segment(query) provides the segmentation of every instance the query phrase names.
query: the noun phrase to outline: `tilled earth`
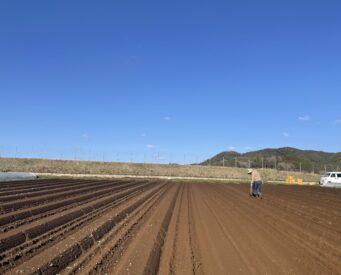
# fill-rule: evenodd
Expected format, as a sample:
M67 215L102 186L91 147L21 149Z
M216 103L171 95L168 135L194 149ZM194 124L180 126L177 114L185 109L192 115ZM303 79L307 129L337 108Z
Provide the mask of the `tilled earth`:
M242 184L195 183L154 180L57 180L21 181L0 184L0 274L187 274L341 274L341 189L301 186L267 185L263 187L264 199L249 198L249 186Z

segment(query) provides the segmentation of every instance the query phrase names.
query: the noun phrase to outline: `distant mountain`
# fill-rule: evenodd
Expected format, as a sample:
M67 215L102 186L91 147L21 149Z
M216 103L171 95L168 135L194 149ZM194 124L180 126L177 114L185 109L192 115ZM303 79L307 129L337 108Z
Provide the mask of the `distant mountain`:
M334 170L341 170L341 152L337 153L329 153L320 151L304 150L288 147L282 147L284 148L271 149L265 149L257 151L249 152L243 154L233 151L222 152L207 160L200 164L202 165L223 166L248 168L249 166L255 168L274 168L280 170L300 171L301 170L307 172L314 172L319 173L325 170L329 171Z

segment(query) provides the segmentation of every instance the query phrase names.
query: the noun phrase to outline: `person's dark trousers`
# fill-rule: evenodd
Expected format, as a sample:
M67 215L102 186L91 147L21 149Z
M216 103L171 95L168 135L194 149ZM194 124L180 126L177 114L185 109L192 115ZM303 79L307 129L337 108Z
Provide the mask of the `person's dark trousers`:
M262 188L262 181L255 181L253 184L254 190L254 194L258 196L261 196Z
M255 183L257 182L253 182L252 185L252 191L251 195L254 197L256 197L257 196L256 185Z

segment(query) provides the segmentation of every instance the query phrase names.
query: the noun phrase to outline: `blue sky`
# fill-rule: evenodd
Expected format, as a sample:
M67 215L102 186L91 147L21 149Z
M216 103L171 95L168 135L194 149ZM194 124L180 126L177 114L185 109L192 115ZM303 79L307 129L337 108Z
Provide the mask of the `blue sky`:
M187 162L205 158L226 150L246 151L285 146L333 152L341 151L341 1L290 0L228 1L0 1L0 117L1 121L0 154L21 156L143 161L161 161Z

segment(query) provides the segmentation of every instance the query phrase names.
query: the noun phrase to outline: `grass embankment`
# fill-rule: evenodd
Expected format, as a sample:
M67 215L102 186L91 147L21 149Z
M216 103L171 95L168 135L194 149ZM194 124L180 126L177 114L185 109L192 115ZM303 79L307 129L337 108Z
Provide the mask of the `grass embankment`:
M0 158L0 171L12 171L25 172L46 173L69 174L104 175L122 175L145 176L189 177L204 178L238 179L248 181L251 180L245 168L219 167L194 165L158 164L129 163L115 162L78 161L64 160L31 159L19 158ZM293 172L281 171L270 169L260 169L264 181L285 181L289 175L295 178L301 178L306 182L315 182L319 180L319 175L313 174Z

